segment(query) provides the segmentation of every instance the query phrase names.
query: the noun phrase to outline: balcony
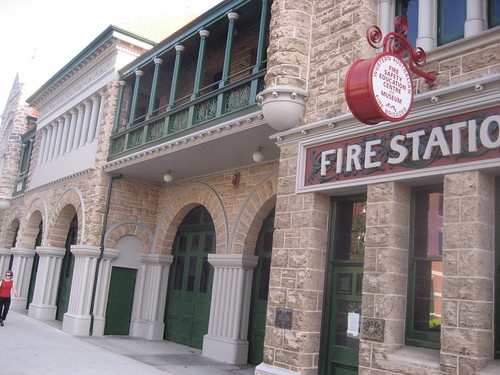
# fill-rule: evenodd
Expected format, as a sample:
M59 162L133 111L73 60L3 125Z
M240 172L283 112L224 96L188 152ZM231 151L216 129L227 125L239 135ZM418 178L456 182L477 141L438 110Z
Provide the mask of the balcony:
M170 37L121 71L120 89L113 133L111 138L108 162L123 159L133 154L200 132L213 126L250 115L259 111L255 97L264 87L264 76L266 72L265 51L267 47L270 0L234 0L223 2ZM267 137L272 131L265 129L261 142L268 143ZM227 140L234 143L237 139ZM273 155L277 157L276 149Z

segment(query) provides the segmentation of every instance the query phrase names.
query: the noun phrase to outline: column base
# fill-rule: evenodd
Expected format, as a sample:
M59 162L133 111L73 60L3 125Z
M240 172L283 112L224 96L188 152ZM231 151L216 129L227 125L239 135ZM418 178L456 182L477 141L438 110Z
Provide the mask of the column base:
M12 298L11 301L10 309L13 310L26 310L27 300L27 298L20 298L18 299Z
M89 336L90 320L90 316L79 316L73 315L69 313L66 313L63 319L62 330L73 335L82 336Z
M247 340L233 340L216 336L205 335L203 341L202 355L215 360L231 364L246 364L248 357L248 350L249 344Z
M143 321L136 320L138 321L132 321L130 327L130 331L129 335L133 337L139 337L148 340L163 340L164 332L165 327L163 322Z
M255 371L255 375L299 375L299 373L297 372L286 369L281 368L269 365L269 364L262 363L257 366Z
M28 316L35 319L42 320L55 320L57 307L53 305L38 305L31 303L29 306Z

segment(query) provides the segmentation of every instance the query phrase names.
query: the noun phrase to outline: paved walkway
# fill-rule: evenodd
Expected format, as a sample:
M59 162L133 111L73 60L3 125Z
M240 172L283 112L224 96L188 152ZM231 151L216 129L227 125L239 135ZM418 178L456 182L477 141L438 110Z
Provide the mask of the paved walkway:
M163 375L167 374L184 375L254 375L254 367L249 365L231 365L213 361L202 356L200 350L166 341L152 341L119 336L91 337L79 337L68 334L60 330L61 322L55 321L41 321L28 317L26 313L11 310L5 322L5 326L0 328L0 374L19 375L65 374L92 375L132 375Z

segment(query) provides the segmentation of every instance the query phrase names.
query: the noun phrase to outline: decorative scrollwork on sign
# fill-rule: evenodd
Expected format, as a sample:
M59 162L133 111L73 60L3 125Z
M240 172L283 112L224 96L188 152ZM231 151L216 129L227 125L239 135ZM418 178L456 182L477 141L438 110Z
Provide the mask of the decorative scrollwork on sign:
M411 71L419 76L423 77L428 85L432 85L435 81L437 77L437 72L426 73L418 68L416 67L424 66L426 62L426 55L424 50L419 47L413 48L406 38L408 31L408 26L406 18L402 16L397 16L394 20L394 24L396 32L391 32L384 37L380 29L376 26L372 25L366 31L366 38L370 46L376 49L383 48L383 52L391 52L402 58L408 57L408 64Z

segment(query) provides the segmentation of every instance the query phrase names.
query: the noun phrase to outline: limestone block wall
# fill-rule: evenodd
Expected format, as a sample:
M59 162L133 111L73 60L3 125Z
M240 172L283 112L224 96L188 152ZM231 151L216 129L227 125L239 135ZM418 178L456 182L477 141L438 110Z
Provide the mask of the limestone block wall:
M404 338L405 334L408 273L408 232L411 226L409 204L410 186L391 182L368 186L366 242L363 287L363 321L376 319L384 321L383 341L370 340L363 336L360 345L360 374L371 374L375 371L382 371L386 374L424 374L428 375L449 374L477 374L493 359L494 265L494 177L484 172L472 171L444 175L443 271L441 349L435 350L405 346Z

